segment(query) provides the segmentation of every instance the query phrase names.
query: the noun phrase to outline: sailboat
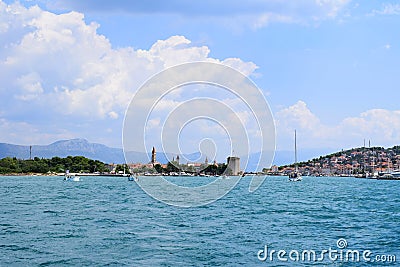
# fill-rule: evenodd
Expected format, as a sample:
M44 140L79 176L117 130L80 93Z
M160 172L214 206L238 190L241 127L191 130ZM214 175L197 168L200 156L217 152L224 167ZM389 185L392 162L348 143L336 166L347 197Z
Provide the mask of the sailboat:
M294 182L303 180L302 179L301 175L298 171L297 158L297 141L296 130L295 130L294 134L294 138L295 156L295 171L289 174L289 181Z

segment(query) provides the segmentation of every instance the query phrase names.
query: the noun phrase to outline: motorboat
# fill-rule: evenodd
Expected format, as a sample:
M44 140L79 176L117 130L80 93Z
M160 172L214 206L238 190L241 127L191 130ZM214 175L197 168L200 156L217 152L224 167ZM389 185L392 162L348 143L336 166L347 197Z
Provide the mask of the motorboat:
M66 173L64 177L64 181L80 181L80 177L75 175L75 174Z

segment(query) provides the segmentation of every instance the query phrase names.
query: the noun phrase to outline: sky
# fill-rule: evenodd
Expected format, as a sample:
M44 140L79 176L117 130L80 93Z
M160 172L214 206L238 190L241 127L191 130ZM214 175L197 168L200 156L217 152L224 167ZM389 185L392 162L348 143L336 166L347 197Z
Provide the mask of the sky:
M0 0L0 142L26 145L33 144L47 144L62 139L80 138L114 147L122 147L122 128L125 112L135 92L149 78L168 67L191 61L206 61L222 63L234 68L246 75L260 88L269 104L276 126L276 150L291 150L293 146L293 131L297 130L299 149L318 149L334 151L362 146L364 138L374 146L391 146L400 144L400 27L400 1L303 0L295 1L272 0L228 1L186 1L182 0L164 1L47 0L9 1Z

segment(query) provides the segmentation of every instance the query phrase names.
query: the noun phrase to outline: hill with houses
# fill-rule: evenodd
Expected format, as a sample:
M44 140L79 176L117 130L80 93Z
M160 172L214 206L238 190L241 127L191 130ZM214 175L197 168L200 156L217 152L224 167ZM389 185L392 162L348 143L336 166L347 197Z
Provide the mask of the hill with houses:
M313 175L317 176L326 175L339 175L346 176L366 174L373 174L379 172L388 172L400 169L400 146L395 146L391 148L375 147L365 147L355 148L334 153L298 163L298 170L305 175ZM286 175L294 170L295 164L279 166L274 166L267 172L274 174Z

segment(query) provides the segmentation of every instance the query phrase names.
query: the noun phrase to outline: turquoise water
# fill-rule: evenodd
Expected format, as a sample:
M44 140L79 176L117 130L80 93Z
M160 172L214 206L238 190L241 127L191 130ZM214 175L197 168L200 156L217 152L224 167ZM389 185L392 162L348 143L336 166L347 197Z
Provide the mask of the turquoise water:
M102 177L82 177L82 182L64 182L62 177L0 177L0 266L7 266L123 266L316 266L396 266L400 260L400 181L383 181L349 178L320 178L304 177L303 182L291 183L284 177L267 177L262 187L253 193L247 193L250 178L245 178L225 197L209 205L198 208L180 208L168 206L149 197L133 182L129 182L124 178ZM257 254L267 245L269 250L321 250L337 247L336 242L339 238L345 238L348 244L347 249L371 250L374 255L397 255L397 262L387 263L343 262L326 259L322 262L282 262L276 258L259 261Z

